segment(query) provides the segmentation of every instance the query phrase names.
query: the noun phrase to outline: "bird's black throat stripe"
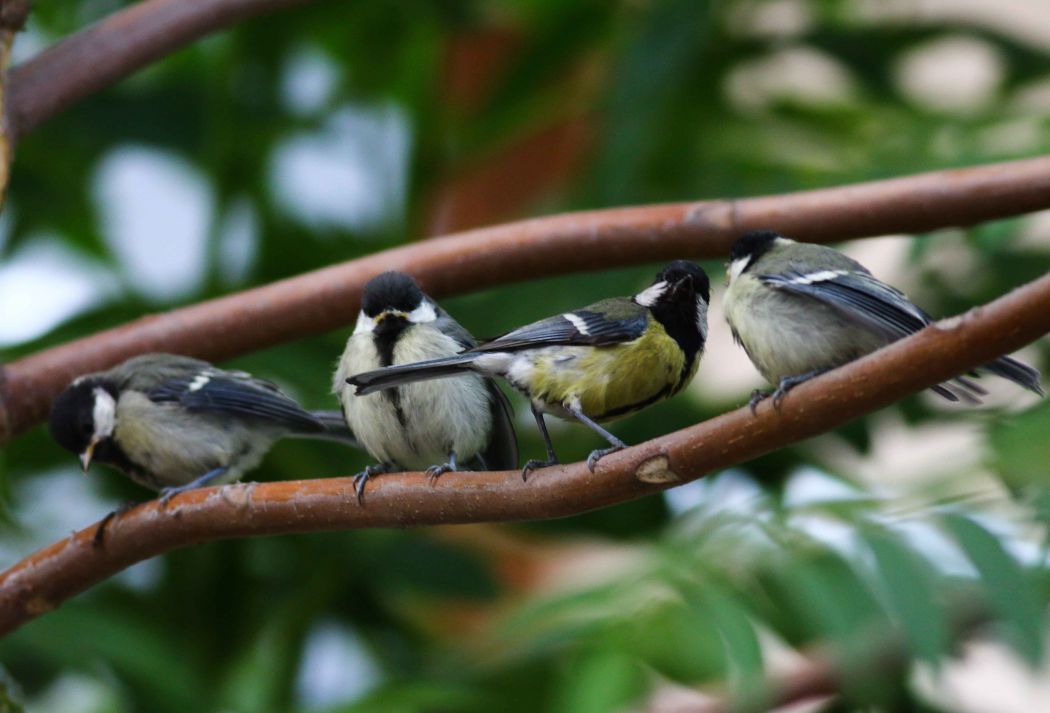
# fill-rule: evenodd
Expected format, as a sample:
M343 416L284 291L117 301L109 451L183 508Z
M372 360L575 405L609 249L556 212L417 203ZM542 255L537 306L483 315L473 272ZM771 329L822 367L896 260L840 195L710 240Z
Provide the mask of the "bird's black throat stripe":
M386 317L377 324L373 333L373 337L379 358L381 367L388 367L393 365L395 347L399 338L410 325L408 321L400 317ZM403 429L407 425L407 419L402 408L400 387L395 387L382 391L394 409L396 418Z
M692 369L694 362L704 345L704 339L697 326L696 304L690 305L685 310L681 304L673 304L669 305L657 303L650 308L655 319L663 326L665 331L678 345L684 353L684 362L678 382L671 393L676 393L684 383Z

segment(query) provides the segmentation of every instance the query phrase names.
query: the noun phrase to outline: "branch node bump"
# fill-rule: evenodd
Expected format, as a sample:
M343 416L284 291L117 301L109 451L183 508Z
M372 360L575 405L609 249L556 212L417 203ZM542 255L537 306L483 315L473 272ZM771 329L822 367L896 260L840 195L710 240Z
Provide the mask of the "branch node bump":
M934 327L939 330L944 331L952 331L960 327L966 319L968 313L948 317L934 322Z
M652 484L659 484L679 482L683 480L677 473L670 469L668 458L664 455L656 455L642 462L635 470L635 477L642 482Z

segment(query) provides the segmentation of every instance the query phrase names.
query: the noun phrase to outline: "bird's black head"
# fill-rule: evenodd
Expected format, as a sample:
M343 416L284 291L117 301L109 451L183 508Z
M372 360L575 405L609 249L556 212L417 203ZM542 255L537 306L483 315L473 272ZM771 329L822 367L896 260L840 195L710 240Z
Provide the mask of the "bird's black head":
M370 280L364 287L362 297L362 310L364 314L373 319L383 312L392 310L408 314L420 306L424 299L424 295L416 281L408 275L400 272L390 271L378 275Z
M744 272L774 246L776 240L784 237L774 231L765 229L749 231L738 238L733 244L730 251L730 259L731 271L736 275Z
M686 296L701 296L706 303L710 301L710 282L706 273L698 264L684 260L677 260L668 264L655 278L654 285L664 281L672 288L666 295L667 300L685 301Z
M93 458L106 462L113 459L104 457L105 453L116 448L111 442L116 424L116 408L117 390L115 385L100 377L89 377L76 380L54 399L50 416L50 429L52 436L59 445L81 457L81 462L85 471Z
M670 263L658 273L653 283L633 298L636 303L648 308L654 317L686 353L690 361L703 346L707 335L707 313L710 296L710 283L706 272L698 265L689 261L677 260Z

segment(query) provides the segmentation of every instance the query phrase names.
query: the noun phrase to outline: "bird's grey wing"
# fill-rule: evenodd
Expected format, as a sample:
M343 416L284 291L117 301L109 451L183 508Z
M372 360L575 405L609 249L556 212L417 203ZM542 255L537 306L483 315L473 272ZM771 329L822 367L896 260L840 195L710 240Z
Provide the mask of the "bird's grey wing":
M147 353L129 359L110 370L107 374L124 388L145 392L168 380L199 373L216 368L207 362L187 356L163 353Z
M247 376L242 372L226 372L213 367L188 376L182 376L165 381L147 392L148 397L155 402L176 402L188 410L227 414L257 418L298 431L307 432L320 432L325 430L325 426L293 400L284 394L273 383Z
M636 339L644 333L647 323L647 314L643 307L633 314L612 317L605 313L584 308L538 321L515 330L476 347L471 351L513 351L537 347L561 345L598 345L619 343Z
M512 408L506 397L500 389L492 380L486 379L486 384L490 397L490 406L492 417L493 429L489 443L481 456L485 468L491 470L516 470L518 466L519 455L516 435L513 425Z
M759 275L758 279L764 284L775 289L812 298L833 308L848 318L871 328L894 340L902 338L921 330L932 321L930 316L911 302L901 292L866 273L842 270L823 270L809 273L795 272Z

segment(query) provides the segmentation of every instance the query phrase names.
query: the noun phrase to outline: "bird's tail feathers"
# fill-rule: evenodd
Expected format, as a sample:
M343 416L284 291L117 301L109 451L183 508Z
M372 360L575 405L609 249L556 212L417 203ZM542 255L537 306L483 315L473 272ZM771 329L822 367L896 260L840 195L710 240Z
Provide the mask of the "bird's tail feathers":
M1014 382L1020 386L1041 396L1045 396L1045 392L1040 383L1040 374L1038 370L1013 358L1004 356L997 359L985 365L985 369L1001 377Z
M322 428L315 430L302 430L296 431L291 435L295 437L339 442L349 447L364 450L348 426L342 412L337 410L318 410L309 413L318 422Z
M478 354L460 354L454 356L408 364L392 366L358 374L348 378L347 382L356 387L356 395L365 395L380 390L395 387L403 384L451 376L462 373L465 369L469 369L472 363L478 358Z

